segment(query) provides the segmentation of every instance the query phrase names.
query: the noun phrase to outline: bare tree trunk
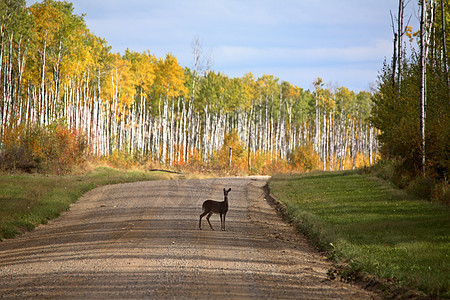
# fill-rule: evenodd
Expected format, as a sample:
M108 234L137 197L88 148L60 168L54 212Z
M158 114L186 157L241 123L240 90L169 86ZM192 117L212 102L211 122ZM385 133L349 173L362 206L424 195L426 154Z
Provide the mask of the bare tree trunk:
M40 124L44 123L44 118L43 111L45 108L44 104L45 98L45 67L46 55L47 37L47 33L44 38L44 43L42 55L42 61L41 78L40 87L39 100L39 104Z
M183 145L182 152L183 162L187 162L188 160L187 154L188 146L188 135L189 129L186 118L186 109L185 98L183 98L182 105L182 113L181 117L182 127L182 147ZM180 151L181 153L181 148Z
M269 138L269 126L268 111L267 100L265 103L265 114L264 118L265 118L264 124L264 128L263 145L263 151L267 153L269 148L268 146Z
M334 114L334 110L333 108L333 113L330 109L329 115L327 128L328 132L328 144L327 148L329 166L329 170L333 170L334 158L334 137L333 132Z
M395 32L394 20L391 10L390 12L391 16L391 20L394 37L393 46L392 68L392 86L395 86L396 81L395 83L397 64L397 53L398 41L397 43L398 36L397 32Z
M194 99L197 81L197 76L204 71L205 65L204 67L203 49L200 41L198 36L199 35L195 36L192 42L193 60L194 58L193 65L193 72L192 77L193 75L192 90L191 99L193 100Z
M11 33L8 43L9 43L9 53L6 54L7 58L6 56L3 78L4 79L3 84L3 110L4 108L3 115L3 120L4 124L8 124L10 119L12 119L10 115L14 113L12 105L11 91L12 85L11 79L12 65L12 52L13 34Z
M204 108L204 115L205 113L204 120L204 126L202 144L202 150L201 148L204 158L203 156L203 160L206 164L207 161L208 155L208 145L210 141L209 139L210 125L209 107L207 103Z
M1 24L0 29L0 79L1 81L1 77L3 68L3 52L4 46L3 48L4 30L4 24ZM1 97L0 102L0 136L3 136L3 131L4 127L3 125L7 123L4 117L5 101L4 97Z
M420 66L421 72L420 95L420 122L421 142L422 158L421 162L422 168L422 172L425 173L426 169L426 155L425 150L426 148L425 135L426 105L426 56L427 52L426 33L426 23L425 25L427 15L426 10L426 5L425 0L421 0L421 9L420 32Z
M443 50L443 63L444 71L446 82L448 92L450 93L449 76L448 72L447 59L446 37L446 27L445 29L446 22L445 15L444 0L441 0L441 9L442 29L442 40L443 46L442 44Z
M322 143L320 147L322 154L321 152L321 157L323 161L323 169L324 171L326 170L327 156L326 158L327 148L327 137L326 132L327 134L327 130L326 126L327 122L326 110L324 109L323 113L322 138Z
M164 102L163 112L162 123L162 145L161 162L164 166L166 164L167 144L167 136L168 132L167 125L167 114L168 102L167 97L165 97Z
M397 62L398 64L397 81L398 94L400 95L401 87L401 82L402 60L402 43L403 39L402 38L404 33L403 28L404 8L405 10L404 0L399 0L398 19L398 26L397 40L398 44L397 47L398 54L397 52L398 57Z
M430 61L434 64L437 60L436 61L437 56L436 37L435 18L436 18L435 14L436 6L436 1L432 0L430 6L430 20L429 25L430 23L429 36L430 41L428 44L431 50L431 57Z
M248 140L248 171L251 172L251 156L252 138L252 121L253 109L253 105L250 111L249 120Z
M62 41L59 42L58 51L58 58L56 62L53 66L54 71L54 75L55 91L54 97L53 101L55 102L58 101L59 97L59 93L60 93L59 89L60 85L60 76L61 70L60 72L60 67L62 56Z
M193 143L192 138L193 123L192 116L192 110L193 102L191 98L190 100L189 98L187 106L188 105L187 111L185 117L186 117L185 122L184 122L186 126L185 131L185 139L184 160L187 164L189 161L189 157L192 152Z
M369 129L369 165L372 165L373 163L373 127L370 126Z

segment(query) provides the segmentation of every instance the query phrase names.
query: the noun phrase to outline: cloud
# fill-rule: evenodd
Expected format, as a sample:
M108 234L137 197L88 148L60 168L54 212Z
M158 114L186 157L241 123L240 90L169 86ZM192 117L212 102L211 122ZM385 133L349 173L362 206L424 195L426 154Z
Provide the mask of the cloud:
M270 47L264 48L258 47L230 46L221 46L213 49L216 62L225 65L239 65L244 64L250 66L257 63L279 65L293 64L296 65L301 64L306 65L319 64L340 64L372 62L382 60L385 56L390 54L391 48L391 42L384 40L375 40L372 45L365 45L349 47L309 47L306 44L304 48L298 48Z
M168 52L175 54L182 66L191 66L192 60L191 41L197 34L203 42L205 52L212 51L214 60L213 70L225 72L228 76L242 75L246 72L256 70L261 73L278 72L272 74L286 80L294 80L295 84L306 81L308 85L314 77L320 76L321 72L332 81L344 82L350 86L365 88L369 82L375 81L377 73L381 68L385 57L390 58L392 50L392 31L389 10L396 11L397 7L396 1L388 0L327 0L317 1L295 0L194 0L190 1L178 0L72 0L76 14L86 13L85 19L88 26L94 34L106 39L114 51L123 53L127 49L140 52L148 50L161 58ZM407 14L412 14L416 6L415 2L410 2L407 7ZM28 6L38 0L27 0ZM353 80L349 74L355 74Z
M313 82L317 77L321 77L327 85L331 85L333 88L343 86L355 91L370 90L371 85L375 83L377 79L378 73L374 65L355 65L353 66L327 66L319 67L315 66L311 67L307 67L295 66L282 68L278 67L255 67L249 70L250 69L235 67L237 68L228 68L225 70L221 70L232 77L241 77L250 71L256 78L266 74L270 74L276 76L280 81L287 81L304 89L313 89Z

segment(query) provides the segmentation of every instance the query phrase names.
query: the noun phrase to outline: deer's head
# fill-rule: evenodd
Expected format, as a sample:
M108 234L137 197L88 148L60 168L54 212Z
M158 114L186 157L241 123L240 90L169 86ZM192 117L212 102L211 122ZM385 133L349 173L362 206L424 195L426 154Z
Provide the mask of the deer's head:
M229 192L231 191L231 188L228 189L228 190L224 188L223 190L224 192L224 196L227 197Z

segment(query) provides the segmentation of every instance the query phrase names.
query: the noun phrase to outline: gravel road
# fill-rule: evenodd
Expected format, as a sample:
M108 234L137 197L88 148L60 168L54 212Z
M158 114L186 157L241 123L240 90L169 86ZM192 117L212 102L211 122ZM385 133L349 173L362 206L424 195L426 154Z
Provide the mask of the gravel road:
M100 187L86 194L59 218L17 238L0 242L0 298L91 298L95 299L128 298L160 298L167 299L208 298L347 299L375 299L376 295L349 284L328 280L326 274L330 264L277 216L275 212L264 199L263 187L268 179L263 177L143 182ZM227 231L220 231L220 217L214 214L210 220L216 231L212 231L204 218L201 231L197 228L202 202L207 199L223 200L223 188L233 188L229 194L229 210L227 216Z

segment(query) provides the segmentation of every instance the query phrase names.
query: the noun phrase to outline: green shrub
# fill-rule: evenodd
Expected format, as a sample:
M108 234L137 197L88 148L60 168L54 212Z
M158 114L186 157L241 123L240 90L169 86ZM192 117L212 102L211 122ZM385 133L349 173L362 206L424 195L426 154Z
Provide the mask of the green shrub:
M425 176L417 175L405 171L403 162L399 160L381 160L376 164L363 170L364 173L376 176L392 183L399 188L404 189L410 194L423 199L440 203L446 205L450 204L450 193L448 189L448 181L439 179L439 177L434 174L426 174Z
M423 199L431 200L435 186L436 186L436 180L428 176L424 177L419 177L409 183L408 190L410 191L415 195Z

